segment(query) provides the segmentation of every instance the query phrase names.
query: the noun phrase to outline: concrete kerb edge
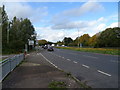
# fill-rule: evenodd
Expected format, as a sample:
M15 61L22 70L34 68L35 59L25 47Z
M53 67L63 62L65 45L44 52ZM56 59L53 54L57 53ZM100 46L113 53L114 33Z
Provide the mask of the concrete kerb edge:
M77 82L80 84L82 84L83 89L84 88L91 88L91 87L84 84L84 86L83 88L83 83L79 82L81 81L74 76L72 74L71 77L72 78ZM52 65L59 70L64 72L66 73L68 72L66 72L60 68L59 68L51 62L43 55L40 53L41 56L48 62Z

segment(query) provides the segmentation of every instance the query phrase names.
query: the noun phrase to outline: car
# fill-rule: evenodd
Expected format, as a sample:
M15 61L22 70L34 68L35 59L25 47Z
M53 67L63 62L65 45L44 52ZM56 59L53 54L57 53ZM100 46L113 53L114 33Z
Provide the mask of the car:
M42 45L41 48L44 48L44 45Z
M49 51L54 51L53 47L52 46L48 47L47 51L48 50Z
M49 47L46 45L45 44L44 49L47 49Z

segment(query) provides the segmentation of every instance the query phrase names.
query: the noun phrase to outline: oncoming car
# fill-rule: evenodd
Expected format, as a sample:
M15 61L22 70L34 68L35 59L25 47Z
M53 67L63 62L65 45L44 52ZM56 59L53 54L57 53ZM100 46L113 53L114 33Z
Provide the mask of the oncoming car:
M48 50L49 51L54 51L53 47L52 46L48 47L47 51Z

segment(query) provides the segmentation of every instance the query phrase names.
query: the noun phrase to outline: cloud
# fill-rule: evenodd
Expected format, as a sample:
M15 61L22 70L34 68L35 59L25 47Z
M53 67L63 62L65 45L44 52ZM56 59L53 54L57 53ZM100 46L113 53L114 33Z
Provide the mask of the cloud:
M77 39L75 38L84 34L89 34L90 36L94 36L93 35L106 29L106 28L113 27L111 28L116 27L119 25L117 24L119 23L115 22L109 25L108 26L106 22L107 20L107 19L103 17L101 17L96 20L88 21L75 21L69 22L69 23L65 25L66 24L61 24L61 27L60 25L56 26L58 28L53 28L53 26L45 27L39 27L35 28L37 32L39 37L37 38L40 39L46 39L46 40L55 42L60 40L61 41L62 41L64 37L71 37L73 39ZM78 25L79 27L77 28L76 26ZM78 32L79 30L79 34Z
M113 23L106 27L109 28L118 27L118 22L115 22ZM120 22L119 21L119 23L120 23Z
M74 23L76 22L72 23L70 23L68 22L71 22L72 17L73 18L77 18L84 15L88 13L95 13L99 11L104 10L104 8L100 3L96 2L93 2L90 1L86 2L82 5L78 7L72 9L66 10L62 12L58 13L52 17L51 21L50 21L53 25L53 27L51 28L55 29L59 28L58 29L66 28L64 29L68 28L72 28L70 29L74 28L74 25L76 28L77 24L75 23L79 23L81 27L85 25L84 22L78 22ZM100 18L101 22L103 18ZM68 23L69 23L70 24L66 24Z
M35 27L36 32L38 33L38 37L36 38L41 39L47 39L45 40L55 42L60 40L60 41L64 38L65 34L65 32L64 31L52 30L51 27Z
M106 19L102 17L97 20L89 21L73 21L65 23L57 24L53 25L52 28L53 29L71 29L82 28L80 29L88 27L92 27L99 24L99 23L107 21L106 20Z
M104 8L100 3L96 2L87 1L89 2L87 2L78 8L74 8L70 10L67 10L63 12L62 11L63 15L68 16L80 16L86 14L84 13L93 12L97 12L101 10L104 10Z
M27 4L27 3L14 2L10 2L8 3L4 3L6 11L10 20L12 20L14 16L18 17L19 18L28 18L33 22L35 23L40 21L42 18L42 17L47 16L48 12L47 11L47 7L42 7L34 8Z

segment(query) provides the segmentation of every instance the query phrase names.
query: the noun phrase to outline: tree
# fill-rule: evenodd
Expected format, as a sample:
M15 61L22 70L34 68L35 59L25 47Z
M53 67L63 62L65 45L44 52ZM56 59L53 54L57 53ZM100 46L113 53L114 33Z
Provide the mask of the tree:
M80 42L80 44L81 42L83 46L88 46L88 44L90 37L88 34L85 34L83 35L79 38Z
M0 11L2 11L0 13L2 17L1 20L2 18L1 22L2 32L2 51L4 51L5 47L6 49L8 45L7 44L7 33L9 24L8 26L9 21L8 23L8 18L7 14L5 10L5 6L3 4L3 7L0 7Z
M38 40L38 44L40 45L44 45L48 43L47 42L46 40Z
M28 38L30 40L34 40L35 42L36 37L35 36L33 37L31 36L35 34L35 32L33 31L35 31L29 19L27 19L27 18L23 20L22 18L21 20L15 17L14 17L12 21L12 25L10 29L10 41L9 45L11 49L17 50L21 51L20 50L24 49L26 43L27 45L28 43Z
M97 37L98 39L97 35L93 35L89 40L88 45L89 43L89 46L95 47L97 43Z
M73 39L69 37L67 38L66 36L63 40L63 42L65 46L69 46L69 44L73 42Z
M101 47L120 47L119 40L120 42L120 36L119 38L120 32L120 28L119 27L115 27L113 28L108 28L103 31L100 35L97 42L100 48Z
M58 40L56 44L60 46L63 45L63 42L59 41Z
M1 18L2 20L0 21L0 25L2 28L2 50L4 54L4 50L5 51L9 52L11 48L12 51L21 51L25 48L25 44L28 44L28 39L30 40L34 40L35 42L36 38L36 35L35 30L30 20L26 18L27 19L19 19L15 17L13 19L10 23L10 21L8 21L8 17L6 12L5 11L5 7L3 4L3 7L0 7L0 14L2 18Z

